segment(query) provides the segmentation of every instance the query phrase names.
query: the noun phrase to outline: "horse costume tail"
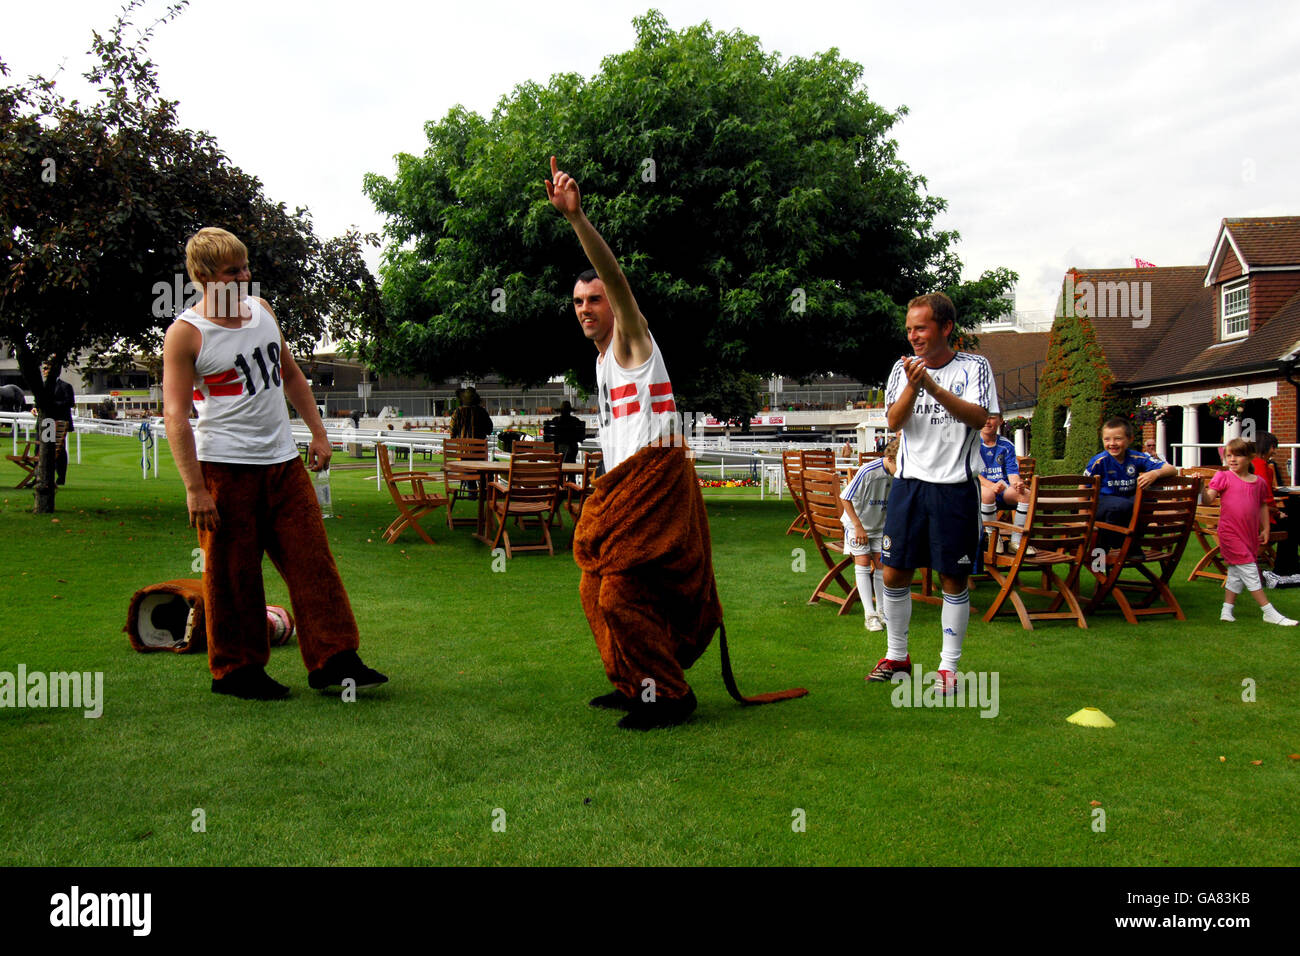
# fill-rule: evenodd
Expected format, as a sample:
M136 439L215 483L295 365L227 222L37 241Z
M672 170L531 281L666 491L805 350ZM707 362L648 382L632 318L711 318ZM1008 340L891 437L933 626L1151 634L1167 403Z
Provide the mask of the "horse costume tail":
M719 642L723 683L732 698L743 705L752 706L800 698L809 694L806 688L795 688L749 696L742 695L739 690L732 669L726 636L725 624L719 624Z

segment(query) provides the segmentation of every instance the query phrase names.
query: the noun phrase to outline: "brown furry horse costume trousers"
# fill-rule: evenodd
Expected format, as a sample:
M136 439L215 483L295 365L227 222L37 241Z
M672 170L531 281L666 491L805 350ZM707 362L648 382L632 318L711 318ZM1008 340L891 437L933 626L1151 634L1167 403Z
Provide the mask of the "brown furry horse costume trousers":
M620 692L634 699L642 693L644 678L654 679L656 696L679 700L690 691L684 673L706 650L723 618L712 567L710 534L705 507L692 463L687 458L683 447L645 447L594 483L592 495L584 505L574 538L574 557L581 571L580 596L609 679Z
M264 466L201 462L205 485L215 501L221 522L219 530L198 532L205 559L203 582L209 662L213 678L220 679L246 665L264 666L269 658L262 565L265 552L287 584L298 629L299 647L308 672L319 669L335 653L359 647L358 631L351 607L330 551L314 489L300 458L280 464Z

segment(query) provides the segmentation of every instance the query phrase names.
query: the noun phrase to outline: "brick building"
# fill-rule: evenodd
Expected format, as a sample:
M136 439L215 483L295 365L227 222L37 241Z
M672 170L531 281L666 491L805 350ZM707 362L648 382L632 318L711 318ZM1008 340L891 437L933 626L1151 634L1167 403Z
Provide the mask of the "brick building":
M1166 411L1155 427L1158 449L1178 464L1219 463L1214 451L1187 446L1221 442L1242 433L1243 427L1273 432L1282 444L1297 443L1296 359L1300 356L1300 217L1223 219L1206 265L1133 269L1071 270L1064 279L1060 312L1085 317L1117 388ZM1242 420L1225 424L1206 408L1210 399L1227 393L1244 400Z

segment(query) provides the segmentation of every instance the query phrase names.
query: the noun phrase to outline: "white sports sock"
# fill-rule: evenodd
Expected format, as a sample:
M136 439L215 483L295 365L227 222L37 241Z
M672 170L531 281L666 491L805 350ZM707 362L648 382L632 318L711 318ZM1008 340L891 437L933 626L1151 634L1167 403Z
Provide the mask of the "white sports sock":
M855 563L855 579L860 598L864 609L864 618L868 618L872 615L876 614L875 599L873 591L872 573L869 565L860 565Z
M1028 502L1021 502L1016 507L1014 517L1014 523L1016 527L1023 528L1027 519L1028 511ZM1020 545L1021 538L1021 534L1017 533L1011 535L1013 546L1018 549Z
M895 588L885 587L883 591L884 599L883 603L886 610L887 658L900 662L908 657L908 634L912 609L911 591L909 587Z
M1234 606L1226 603L1222 605L1220 620L1227 621L1235 621L1234 610Z
M952 595L945 592L941 619L943 630L943 647L941 656L940 669L956 672L968 626L970 614L969 592L965 589L958 594Z
M1286 626L1295 626L1295 622L1279 612L1270 602L1262 608L1263 614L1263 618L1266 622L1276 624L1282 624Z
M984 520L992 519L996 516L997 510L995 501L988 503L981 503L980 510L981 518Z
M877 614L883 619L887 616L885 596L885 590L883 568L877 568L873 573L873 578L876 597L877 595Z

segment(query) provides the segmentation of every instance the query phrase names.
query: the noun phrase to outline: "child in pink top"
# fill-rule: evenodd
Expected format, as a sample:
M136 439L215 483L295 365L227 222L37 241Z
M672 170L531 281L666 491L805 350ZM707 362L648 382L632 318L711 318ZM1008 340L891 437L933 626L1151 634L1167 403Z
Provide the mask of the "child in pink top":
M1259 547L1269 539L1269 521L1267 503L1269 496L1267 482L1249 472L1254 445L1238 438L1227 443L1225 459L1228 469L1215 474L1202 496L1208 505L1222 498L1218 534L1221 554L1228 567L1225 599L1220 618L1224 621L1235 621L1233 610L1236 597L1244 588L1262 607L1264 622L1294 627L1298 622L1281 615L1264 596L1256 560Z

